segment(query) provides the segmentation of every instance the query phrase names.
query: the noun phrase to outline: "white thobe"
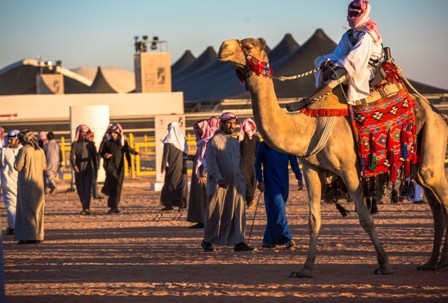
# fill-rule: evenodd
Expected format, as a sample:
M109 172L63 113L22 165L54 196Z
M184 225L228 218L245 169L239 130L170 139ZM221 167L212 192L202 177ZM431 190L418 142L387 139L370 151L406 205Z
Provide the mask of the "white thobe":
M0 149L0 168L1 184L5 206L6 207L7 219L8 228L13 229L15 228L16 209L17 201L17 190L18 172L14 168L15 158L22 146L21 145L17 148L13 148L7 147Z
M243 174L241 163L241 155L238 141L230 135L222 133L217 133L207 142L206 155L208 166L208 178L206 188L208 201L204 223L204 240L210 243L222 245L235 245L244 242L244 237L246 221L245 210L245 180ZM228 188L222 188L218 186L218 181L225 181Z
M345 68L347 70L348 78L348 83L347 100L349 104L355 104L355 101L367 97L370 93L369 84L369 80L373 79L373 69L369 64L369 59L376 60L382 58L382 46L381 41L374 41L371 35L363 31L354 30L354 36L358 38L357 43L353 46L347 33L347 32L343 35L338 45L333 52L333 53L316 58L315 62L316 66L320 66L325 61L329 59L334 65ZM320 72L316 74L316 86L318 87L322 85L322 76Z

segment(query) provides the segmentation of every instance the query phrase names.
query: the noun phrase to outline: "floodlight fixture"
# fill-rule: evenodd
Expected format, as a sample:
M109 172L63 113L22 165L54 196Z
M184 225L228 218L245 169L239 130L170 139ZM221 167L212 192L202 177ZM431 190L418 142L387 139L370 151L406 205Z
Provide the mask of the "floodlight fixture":
M148 36L147 35L143 35L141 41L139 41L139 36L134 36L135 41L134 44L135 52L138 53L142 53L147 51L147 46L146 46L148 38Z
M154 36L152 41L151 44L151 48L152 50L156 50L157 48L158 42L159 44L159 40L158 36Z

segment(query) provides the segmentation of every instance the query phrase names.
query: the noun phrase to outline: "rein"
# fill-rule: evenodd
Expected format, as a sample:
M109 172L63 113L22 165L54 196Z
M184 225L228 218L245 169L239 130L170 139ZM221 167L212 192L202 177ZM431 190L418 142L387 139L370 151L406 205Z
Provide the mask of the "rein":
M309 71L303 73L290 76L283 76L275 77L273 69L270 67L268 62L262 61L255 57L251 55L245 53L245 48L239 40L238 42L240 47L244 55L245 55L246 63L244 67L246 72L252 72L259 76L261 75L280 81L294 80L308 76L313 74L322 69L319 67ZM237 76L243 85L245 85L246 78L240 70L236 70Z

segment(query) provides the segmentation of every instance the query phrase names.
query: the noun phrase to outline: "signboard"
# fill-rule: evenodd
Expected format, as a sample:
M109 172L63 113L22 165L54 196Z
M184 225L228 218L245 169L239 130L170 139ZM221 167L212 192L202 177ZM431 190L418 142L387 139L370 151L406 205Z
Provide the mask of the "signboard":
M155 137L156 159L156 183L164 182L164 176L161 172L162 161L163 151L163 145L162 141L168 133L168 124L172 122L178 122L181 132L185 136L185 115L160 115L155 117Z
M172 92L171 81L171 63L170 54L165 52L161 52L159 53L140 53L134 55L135 74L136 86L136 92L146 93L157 92Z
M40 74L36 76L36 90L37 94L64 94L64 82L63 75L61 74Z

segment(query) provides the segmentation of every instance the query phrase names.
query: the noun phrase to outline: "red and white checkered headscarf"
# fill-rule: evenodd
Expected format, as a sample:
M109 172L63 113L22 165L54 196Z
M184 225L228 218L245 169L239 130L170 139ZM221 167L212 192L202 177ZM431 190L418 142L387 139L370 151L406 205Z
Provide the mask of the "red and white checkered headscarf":
M240 131L238 139L240 142L244 140L245 134L247 134L248 138L251 140L254 133L256 132L257 128L255 123L252 118L247 118L241 123L240 127Z
M236 120L237 118L237 117L234 113L230 112L224 112L220 117L220 121L222 122L230 120Z
M371 33L375 42L381 42L381 36L379 35L378 28L376 22L370 19L371 4L370 4L369 0L354 0L349 3L348 9L347 20L351 28Z
M4 135L5 130L1 127L0 128L0 148L4 146L7 146Z
M74 142L76 142L80 139L80 135L81 131L86 133L87 135L90 131L90 129L87 125L83 124L81 124L76 127Z
M199 178L199 169L202 164L203 166L203 159L205 154L206 148L207 143L214 133L212 131L207 120L203 120L196 123L195 124L202 132L203 133L199 136L196 132L196 128L194 128L196 136L201 138L197 141L197 164L195 168L194 168L197 175Z
M215 117L211 117L208 119L208 123L213 134L218 130L219 130L219 119Z

